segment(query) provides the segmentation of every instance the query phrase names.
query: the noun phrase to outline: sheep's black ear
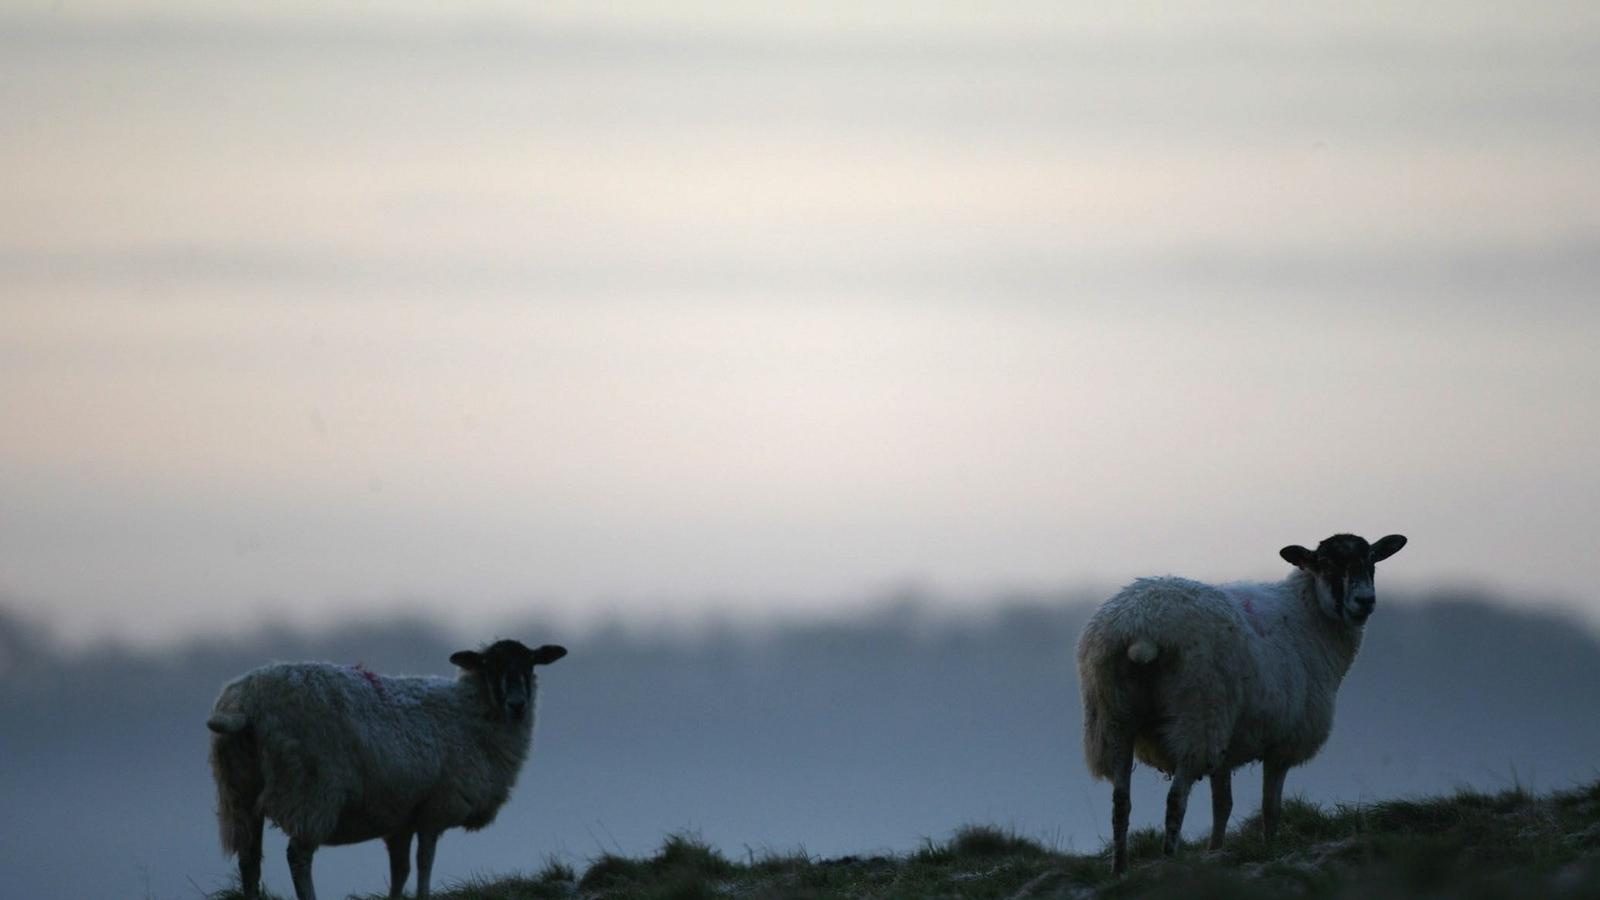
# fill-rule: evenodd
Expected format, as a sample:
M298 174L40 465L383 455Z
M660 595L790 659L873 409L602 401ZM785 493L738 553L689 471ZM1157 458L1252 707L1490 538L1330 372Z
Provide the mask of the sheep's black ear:
M1372 547L1372 559L1374 563L1385 559L1395 554L1406 545L1407 539L1404 535L1392 534L1379 539Z
M1307 568L1316 556L1313 552L1300 545L1291 545L1280 549L1280 556L1287 562L1299 568Z
M483 668L484 662L482 655L475 651L458 651L450 656L449 661L460 668L471 671L479 671Z
M556 661L567 655L568 651L564 647L557 645L542 645L533 652L533 665L547 665Z

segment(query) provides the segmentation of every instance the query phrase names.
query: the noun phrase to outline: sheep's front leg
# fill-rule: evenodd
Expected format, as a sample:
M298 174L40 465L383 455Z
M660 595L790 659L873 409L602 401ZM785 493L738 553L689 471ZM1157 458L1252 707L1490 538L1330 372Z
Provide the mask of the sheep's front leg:
M1232 807L1231 782L1231 771L1225 768L1219 768L1210 775L1210 783L1213 817L1213 823L1209 849L1218 850L1222 848Z
M1263 780L1262 818L1265 842L1270 846L1274 842L1281 817L1282 805L1282 794L1288 767L1265 761Z
M287 848L287 858L296 895L297 900L316 900L311 874L312 859L316 846L291 838Z
M400 900L403 894L404 885L409 875L409 856L412 833L408 831L402 831L385 837L384 840L389 854L391 886L390 893L390 900Z
M416 900L427 900L430 896L430 879L436 845L440 832L423 830L417 834L417 881Z
M1175 856L1180 843L1182 823L1185 815L1190 791L1195 780L1184 768L1180 767L1174 775L1167 799L1166 827L1163 845L1163 854L1168 857Z

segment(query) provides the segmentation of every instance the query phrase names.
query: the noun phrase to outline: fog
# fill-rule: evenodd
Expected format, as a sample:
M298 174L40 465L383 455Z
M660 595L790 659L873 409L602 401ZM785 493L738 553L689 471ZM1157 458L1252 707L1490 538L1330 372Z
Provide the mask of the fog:
M667 833L692 830L733 856L800 849L823 856L907 850L967 823L994 822L1068 850L1097 852L1109 830L1109 787L1086 776L1079 749L1080 714L1071 649L1090 605L1077 595L991 597L992 615L949 614L907 595L861 601L858 615L830 622L645 632L615 626L573 634L534 620L503 631L531 642L564 642L572 655L542 672L533 759L497 823L477 834L447 833L435 872L446 882L476 874L536 870L552 857L580 866L603 851L648 853ZM13 896L178 899L225 884L232 870L217 848L204 720L221 682L271 659L324 658L391 672L448 672L447 656L464 642L423 621L347 626L317 635L280 628L232 642L196 642L156 655L103 645L63 656L42 624L8 615L0 621L0 803L8 812L0 865ZM1333 735L1320 757L1290 775L1289 791L1319 802L1358 803L1462 787L1554 789L1596 778L1600 725L1594 698L1600 646L1593 631L1551 614L1513 611L1511 597L1385 596L1342 692ZM329 897L384 890L386 863L380 843L322 850L316 860L317 882ZM1135 777L1134 824L1159 822L1165 783L1142 767ZM270 829L264 870L270 887L289 890L282 835ZM1258 767L1235 781L1241 817L1259 804ZM1191 835L1206 828L1202 801L1188 818Z

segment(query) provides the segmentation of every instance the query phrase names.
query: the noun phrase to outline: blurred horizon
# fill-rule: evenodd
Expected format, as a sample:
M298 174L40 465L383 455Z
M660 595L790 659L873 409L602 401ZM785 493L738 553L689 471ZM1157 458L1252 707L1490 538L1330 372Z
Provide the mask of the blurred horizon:
M893 604L848 620L690 633L617 627L574 636L533 617L515 624L516 635L565 643L571 655L541 672L534 754L497 822L479 833L448 832L438 855L436 883L536 869L552 857L580 867L605 851L630 855L651 851L666 834L691 830L730 855L803 850L816 858L908 852L967 823L992 823L1060 847L1091 854L1102 846L1110 823L1110 789L1083 769L1073 642L1092 606L1053 594L1021 594L946 616ZM234 869L218 852L204 719L223 682L273 659L324 659L390 673L448 673L458 638L425 621L393 620L185 642L158 653L106 646L84 654L42 645L28 625L0 609L0 784L0 804L31 813L0 845L9 890L26 897L179 898L223 887ZM1600 636L1565 616L1517 608L1515 598L1438 595L1381 601L1338 700L1335 725L1324 752L1289 775L1288 793L1317 803L1354 805L1471 788L1542 791L1593 782L1600 729L1591 686L1600 662ZM381 844L320 850L315 875L323 897L361 896L385 886ZM1160 822L1167 782L1141 766L1133 780L1135 826ZM269 828L263 870L268 888L285 891L284 835ZM1259 767L1235 776L1236 821L1259 806ZM1208 828L1203 787L1187 819L1190 836Z
M557 604L525 606L460 620L456 604L442 598L396 597L381 605L336 616L296 616L286 609L256 604L238 621L164 632L83 629L46 607L22 603L14 596L0 591L0 624L37 642L36 652L78 661L106 651L148 661L208 646L219 651L261 641L316 642L323 634L393 629L428 631L468 649L499 639L582 641L599 637L657 641L685 647L726 639L760 642L785 633L817 628L849 629L887 622L915 623L910 633L931 633L968 623L986 626L1020 610L1091 611L1121 587L1012 585L1002 589L949 591L909 579L818 604L780 603L758 609L723 598L701 598L689 604L687 614L669 598L614 598L578 615ZM1379 589L1381 607L1412 613L1442 605L1465 604L1500 608L1513 615L1564 622L1588 637L1600 641L1600 625L1587 606L1554 596L1517 596L1489 586L1449 582L1428 586ZM0 677L15 673L14 662L0 653ZM536 635L515 630L532 621L545 629ZM1075 645L1069 642L1060 652L1069 659Z

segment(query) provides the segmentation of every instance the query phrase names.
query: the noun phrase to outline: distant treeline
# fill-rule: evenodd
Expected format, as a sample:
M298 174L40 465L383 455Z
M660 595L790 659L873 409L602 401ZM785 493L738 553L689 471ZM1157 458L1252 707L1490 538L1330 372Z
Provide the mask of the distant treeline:
M611 626L559 634L533 617L503 634L566 644L572 655L543 675L534 758L499 824L477 835L451 836L440 879L537 867L548 854L580 864L602 852L643 853L684 828L735 856L747 847L832 855L907 850L962 823L994 822L1079 852L1097 849L1108 827L1109 790L1082 770L1073 644L1092 604L1080 597L1016 597L981 614L933 613L913 602L877 606L854 620L651 633ZM462 641L419 619L348 624L318 634L277 627L246 638L193 640L158 655L109 646L65 653L53 647L42 624L0 612L0 801L4 809L30 809L29 827L9 832L0 859L20 896L127 896L148 876L155 896L192 894L187 878L209 889L229 871L217 850L203 722L220 684L243 670L274 659L325 658L392 672L445 672ZM1384 598L1368 629L1365 645L1341 693L1335 730L1324 753L1294 777L1294 787L1318 802L1400 797L1474 785L1493 791L1518 780L1535 789L1558 789L1597 778L1594 748L1600 745L1600 704L1593 691L1600 653L1594 631L1560 615L1519 611L1494 598ZM370 849L319 853L318 880L327 893L380 890ZM1160 810L1160 781L1136 778L1135 810ZM1259 802L1248 771L1235 784L1241 815ZM269 838L267 874L282 879L281 857ZM108 863L81 866L85 852Z

